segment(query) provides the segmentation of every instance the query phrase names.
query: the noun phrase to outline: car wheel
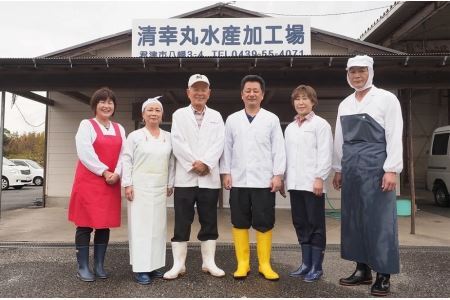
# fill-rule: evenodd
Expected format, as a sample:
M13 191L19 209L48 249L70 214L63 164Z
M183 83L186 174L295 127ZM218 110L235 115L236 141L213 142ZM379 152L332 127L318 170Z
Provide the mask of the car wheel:
M34 185L38 186L42 186L43 182L43 178L41 177L35 177L33 180Z
M18 190L23 188L23 184L22 186L13 186L14 189Z
M8 189L9 187L9 182L7 178L2 176L1 179L1 189L4 190Z
M447 189L445 185L441 183L438 183L433 190L435 201L436 205L441 207L445 207L450 206L450 197L448 193Z

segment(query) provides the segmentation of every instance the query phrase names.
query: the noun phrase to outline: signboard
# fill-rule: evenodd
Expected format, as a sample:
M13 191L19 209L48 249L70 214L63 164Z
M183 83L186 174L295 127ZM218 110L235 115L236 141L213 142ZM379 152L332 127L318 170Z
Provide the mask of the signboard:
M204 18L164 19L139 19L133 21L132 38L132 56L137 57L229 57L256 56L298 56L311 54L311 35L309 18Z

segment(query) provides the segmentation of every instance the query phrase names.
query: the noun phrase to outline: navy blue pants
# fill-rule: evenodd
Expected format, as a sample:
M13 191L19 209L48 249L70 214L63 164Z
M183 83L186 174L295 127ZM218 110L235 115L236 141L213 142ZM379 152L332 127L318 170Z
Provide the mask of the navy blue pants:
M296 231L297 237L300 244L309 244L314 247L325 249L326 245L325 214L325 197L323 193L321 197L317 197L314 193L308 191L290 190L290 196L292 219L294 227Z

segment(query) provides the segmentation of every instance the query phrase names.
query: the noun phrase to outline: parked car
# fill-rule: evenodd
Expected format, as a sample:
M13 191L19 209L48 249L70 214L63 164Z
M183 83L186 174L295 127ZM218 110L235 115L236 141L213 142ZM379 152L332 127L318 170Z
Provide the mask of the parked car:
M450 180L450 157L449 148L450 126L443 126L445 127L440 127L434 130L430 149L428 152L427 181L426 185L427 189L433 191L435 202L438 206L450 206L450 198L449 194Z
M32 182L31 174L29 167L19 166L15 165L13 162L3 157L3 161L1 181L1 186L2 190L9 189L7 188L12 187L15 189L21 189L23 186Z
M41 165L36 162L32 160L26 159L9 159L14 163L19 166L24 166L29 168L31 172L32 180L33 184L39 186L43 185L44 177L44 169Z

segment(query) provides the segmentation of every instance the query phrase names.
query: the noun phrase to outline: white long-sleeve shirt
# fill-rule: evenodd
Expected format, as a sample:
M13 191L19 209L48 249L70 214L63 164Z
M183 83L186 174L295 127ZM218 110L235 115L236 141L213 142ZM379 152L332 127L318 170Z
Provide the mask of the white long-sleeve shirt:
M297 190L313 192L313 186L316 178L321 178L324 182L329 175L331 169L333 149L333 142L331 126L326 120L316 115L310 119L305 121L300 127L296 121L289 124L285 131L285 138L287 162L286 175L286 186L287 190ZM323 192L326 193L326 186L325 183Z
M144 130L146 130L145 128L141 128L130 133L127 138L125 148L122 157L123 175L121 179L121 183L122 187L127 187L133 185L132 175L133 171L134 152L137 146L142 143L146 141L147 136ZM169 160L168 181L168 187L173 187L174 183L175 167L175 159L172 153ZM170 143L171 135L168 131L160 130L160 135Z
M227 119L225 126L225 140L224 153L221 160L220 174L231 174L232 182L233 187L266 188L270 187L271 179L276 175L283 175L286 167L286 157L284 140L280 124L279 119L276 115L266 110L261 108L250 124L244 109L230 115Z
M354 93L350 95L340 103L338 110L335 131L333 165L333 169L339 173L341 170L341 166L343 138L342 129L340 121L341 116L365 113L369 115L384 128L385 132L387 157L384 163L383 168L385 172L393 172L400 173L403 168L403 149L402 138L403 122L401 108L399 101L395 95L385 90L373 86L365 96L361 102L357 100Z
M194 111L190 105L174 112L172 119L172 126L171 131L173 152L176 158L175 182L174 187L195 187L215 189L221 188L221 184L219 170L219 160L223 152L224 140L224 123L222 117L219 112L208 107L205 107L205 113L200 128L194 115ZM192 170L194 161L200 160L209 167L210 173L204 176L199 176Z
M100 161L94 149L93 144L97 136L94 128L88 118L81 121L75 137L77 154L80 161L86 168L101 177L104 171L108 170L108 167ZM118 161L114 173L118 174L121 178L122 174L122 166L121 157L126 143L125 130L119 123L118 125L122 139L122 145ZM115 136L115 129L111 122L108 130L94 118L94 120L99 126L104 135L108 135Z

